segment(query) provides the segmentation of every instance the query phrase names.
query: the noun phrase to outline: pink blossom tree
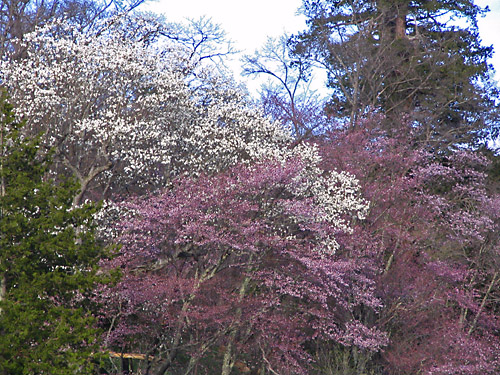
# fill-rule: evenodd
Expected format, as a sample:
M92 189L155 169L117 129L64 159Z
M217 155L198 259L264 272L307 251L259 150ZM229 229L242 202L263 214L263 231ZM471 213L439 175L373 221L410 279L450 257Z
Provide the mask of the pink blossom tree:
M499 196L489 192L487 185L488 162L476 152L461 150L452 151L445 156L433 155L420 148L408 127L405 135L401 132L389 137L377 127L378 119L374 117L362 123L356 131L331 133L321 144L324 169L339 168L349 171L359 179L364 196L370 201L370 210L366 220L357 224L352 237L339 237L340 248L348 254L378 256L380 273L377 279L377 294L383 302L383 310L377 318L365 313L366 320L377 319L376 327L389 333L391 341L379 360L356 361L353 352L349 354L352 367L371 361L372 369L382 366L385 372L392 374L497 374L500 367L499 359L498 312L494 303L498 296L499 229L500 205Z
M108 329L107 344L118 351L136 350L153 356L154 360L143 365L157 375L176 368L187 374L204 367L227 375L238 363L245 363L248 368L275 373L308 373L314 360L313 346L320 342L333 342L375 352L386 343L385 333L359 320L356 311L362 309L377 311L381 303L374 295L374 281L364 259L353 257L347 258L336 252L338 245L335 239L340 233L349 232L351 218L364 215L365 205L354 188L349 189L349 175L332 172L328 179L317 179L316 184L323 183L336 210L336 218L332 217L332 207L328 208L314 192L307 169L312 167L296 157L283 164L271 160L250 166L237 166L217 175L178 179L172 189L158 195L136 200L125 205L133 213L119 224L121 248L120 255L106 266L121 268L125 277L117 286L102 292L106 308L103 312Z

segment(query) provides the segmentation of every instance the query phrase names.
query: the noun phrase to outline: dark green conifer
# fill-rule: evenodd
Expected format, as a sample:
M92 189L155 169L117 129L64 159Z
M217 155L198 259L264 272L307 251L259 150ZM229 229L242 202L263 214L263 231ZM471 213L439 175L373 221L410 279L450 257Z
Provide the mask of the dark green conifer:
M106 255L107 250L97 244L93 236L92 219L95 207L89 204L78 208L72 207L72 200L78 189L74 181L70 180L57 184L47 174L50 156L40 153L38 139L24 139L19 131L22 124L16 123L12 108L6 101L6 93L0 93L0 282L0 374L54 374L90 373L95 362L94 354L98 352L97 340L99 333L91 312L91 296L95 287L105 279L97 273L99 260Z

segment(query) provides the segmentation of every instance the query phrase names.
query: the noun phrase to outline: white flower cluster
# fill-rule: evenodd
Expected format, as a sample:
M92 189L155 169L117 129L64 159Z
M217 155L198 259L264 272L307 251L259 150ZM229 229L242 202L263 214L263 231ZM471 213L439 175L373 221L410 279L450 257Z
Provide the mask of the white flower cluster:
M293 193L299 196L310 197L320 209L315 220L318 222L328 222L332 224L340 231L350 233L352 220L355 218L362 220L365 218L370 204L360 196L360 189L358 181L353 175L342 171L332 171L326 174L320 167L321 157L315 144L300 144L292 150L292 157L299 157L305 165L296 179L296 183L293 187ZM338 244L334 237L329 236L317 250L327 255L334 253L338 248Z

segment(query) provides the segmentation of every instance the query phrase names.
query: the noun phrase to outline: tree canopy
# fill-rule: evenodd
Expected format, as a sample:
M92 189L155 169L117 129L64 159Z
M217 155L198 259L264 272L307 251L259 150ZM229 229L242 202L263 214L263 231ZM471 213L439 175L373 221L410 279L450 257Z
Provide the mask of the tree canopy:
M270 375L361 374L492 375L500 373L500 238L499 156L483 142L498 133L498 96L487 61L493 50L480 44L476 20L485 12L471 1L305 0L301 10L308 17L308 29L297 35L270 41L259 53L245 58L245 74L267 74L278 85L269 85L255 101L224 67L225 56L234 52L222 29L205 18L183 27L157 15L130 11L138 2L8 1L0 5L0 30L3 34L0 83L10 95L11 106L2 92L0 112L0 373L7 374L249 374ZM328 71L331 98L308 92L313 68L321 66ZM80 17L70 11L76 5L86 10Z

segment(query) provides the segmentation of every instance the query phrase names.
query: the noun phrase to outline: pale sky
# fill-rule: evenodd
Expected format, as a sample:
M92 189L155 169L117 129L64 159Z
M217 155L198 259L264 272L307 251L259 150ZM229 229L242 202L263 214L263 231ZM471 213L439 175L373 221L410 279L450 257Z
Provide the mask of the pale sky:
M479 23L480 35L483 41L483 45L493 45L495 52L491 61L495 67L496 71L496 80L500 82L500 0L476 0L476 4L482 7L488 6L490 10L485 17L479 19Z
M278 37L286 33L291 34L305 29L305 17L297 14L297 10L302 4L302 0L254 0L250 1L230 0L158 0L147 3L142 9L164 14L168 21L181 22L187 18L196 19L206 16L212 19L213 23L220 25L234 43L236 49L240 50L244 54L251 54L265 43L268 37ZM488 5L491 10L486 17L479 20L480 34L484 45L494 45L495 50L500 50L500 0L476 0L476 4L483 7ZM497 70L496 79L500 81L500 51L497 51L491 61ZM235 72L235 79L243 80L240 76L238 57L231 67ZM246 81L252 91L259 87L257 83Z
M187 18L198 19L203 16L211 18L214 24L219 24L225 30L229 38L235 42L237 48L248 54L261 47L265 42L268 36L281 36L284 31L295 32L305 28L305 16L297 16L297 9L302 5L302 0L255 0L249 1L227 0L153 0L147 3L147 9L164 14L167 20L177 22Z

